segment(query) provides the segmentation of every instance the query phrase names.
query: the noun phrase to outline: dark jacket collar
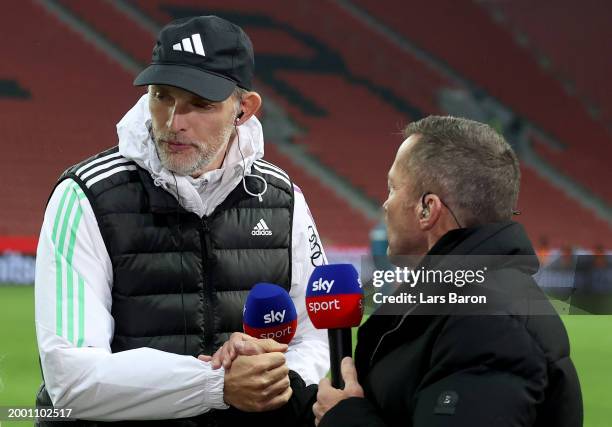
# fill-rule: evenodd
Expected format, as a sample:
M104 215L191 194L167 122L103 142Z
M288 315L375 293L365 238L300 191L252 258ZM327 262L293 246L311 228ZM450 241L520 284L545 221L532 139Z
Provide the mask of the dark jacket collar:
M440 264L446 255L471 255L478 256L482 260L481 256L489 256L494 267L516 268L529 274L535 274L539 268L539 262L531 243L522 225L512 221L485 224L477 227L455 229L448 232L438 240L425 256L420 265L430 267ZM469 263L469 259L461 257L462 261ZM510 257L510 255L521 255L516 257Z
M540 266L537 257L522 225L511 221L497 223L491 223L476 227L456 229L448 232L430 249L417 268L423 267L428 268L449 269L458 268L463 269L472 267L469 262L475 262L479 264L489 261L489 267L498 268L514 268L530 275L535 274ZM405 317L400 315L378 315L374 313L359 329L358 337L359 343L356 353L356 359L359 374L363 375L367 370L366 366L374 361L377 350L384 340L391 332L399 329ZM431 316L418 315L411 318L410 327L410 334L416 335L431 322Z

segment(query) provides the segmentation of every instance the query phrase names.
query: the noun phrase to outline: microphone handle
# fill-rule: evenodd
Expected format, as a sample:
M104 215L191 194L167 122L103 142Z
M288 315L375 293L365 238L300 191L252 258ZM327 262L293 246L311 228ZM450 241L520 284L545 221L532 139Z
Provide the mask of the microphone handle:
M345 357L352 357L352 343L351 328L338 328L336 329L328 329L328 337L330 349L331 381L334 388L344 389L344 381L342 380L341 369L341 360Z

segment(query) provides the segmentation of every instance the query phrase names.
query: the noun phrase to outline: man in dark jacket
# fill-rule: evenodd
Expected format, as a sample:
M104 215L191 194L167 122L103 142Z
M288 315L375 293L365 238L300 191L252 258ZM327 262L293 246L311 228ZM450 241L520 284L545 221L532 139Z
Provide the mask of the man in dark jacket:
M402 315L372 315L359 329L354 365L350 358L343 359L342 370L346 386L343 390L333 388L327 379L322 380L313 410L319 426L501 426L582 426L582 400L577 374L570 358L568 338L564 327L531 278L540 264L521 225L510 221L518 196L520 173L517 157L505 140L488 126L468 120L449 117L429 117L408 126L403 143L389 172L389 196L384 205L389 241L388 253L399 265L402 255L420 256L421 260L415 271L467 271L486 266L486 279L480 287L460 286L457 282L422 293L424 299L404 306ZM449 303L449 290L464 296L480 293L488 298L486 304L457 306ZM439 304L427 304L427 297L446 297L438 300ZM383 304L377 314L388 308Z

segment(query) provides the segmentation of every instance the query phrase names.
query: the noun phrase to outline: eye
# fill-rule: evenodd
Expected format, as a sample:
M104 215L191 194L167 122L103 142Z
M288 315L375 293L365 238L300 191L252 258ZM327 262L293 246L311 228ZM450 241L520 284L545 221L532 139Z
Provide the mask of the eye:
M156 91L153 93L153 97L157 100L159 100L161 101L165 99L166 99L166 94L162 92L158 91Z
M198 109L207 110L213 109L215 105L211 103L195 102L193 102L192 105Z

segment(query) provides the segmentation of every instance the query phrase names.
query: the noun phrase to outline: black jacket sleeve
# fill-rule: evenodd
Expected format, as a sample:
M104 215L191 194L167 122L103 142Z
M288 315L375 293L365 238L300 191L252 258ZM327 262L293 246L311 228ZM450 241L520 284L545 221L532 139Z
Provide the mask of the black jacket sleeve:
M365 398L353 397L342 401L328 411L321 420L318 427L335 427L339 426L346 427L357 427L361 426L376 427L385 427L386 425L383 419L378 415L375 407Z

